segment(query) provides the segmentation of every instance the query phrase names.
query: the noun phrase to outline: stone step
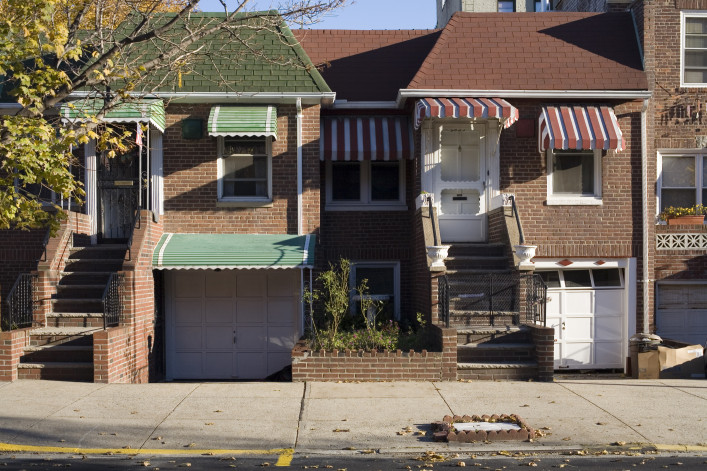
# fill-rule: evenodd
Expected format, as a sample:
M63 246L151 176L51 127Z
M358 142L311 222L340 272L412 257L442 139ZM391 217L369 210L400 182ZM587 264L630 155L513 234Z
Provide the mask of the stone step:
M65 327L103 328L104 326L103 313L89 312L69 312L65 313L61 312L53 312L46 315L46 326L58 328Z
M58 286L93 285L99 285L106 286L110 276L113 272L109 271L101 272L73 272L65 271L60 273L61 278Z
M64 268L64 272L114 272L118 271L122 268L123 260L121 259L117 260L113 259L78 259L76 260L68 260Z
M87 382L93 382L93 362L37 362L35 363L20 363L18 366L18 376L20 379L53 380Z
M124 245L112 244L110 245L100 245L84 247L75 247L70 250L69 260L75 260L124 260L128 248Z
M52 299L53 312L58 313L88 313L103 312L103 307L102 302L100 298L64 298L62 299Z
M536 361L513 361L511 362L486 362L482 363L462 362L457 363L457 378L469 380L525 380L536 379L538 372L538 366Z
M102 328L92 327L81 327L76 326L72 327L43 327L30 330L30 336L45 337L67 337L90 336L97 331L102 330Z
M457 358L459 362L464 363L513 362L533 360L535 357L535 346L531 343L487 343L477 343L459 344L457 347Z
M24 354L21 359L21 363L42 363L49 362L53 363L60 362L93 362L93 345L71 345L61 344L57 345L51 344L39 346L30 346L24 348Z
M451 270L462 270L466 269L479 270L505 270L509 269L508 264L508 259L505 257L499 257L463 256L457 256L453 257L447 257L445 260L445 265L448 271Z
M484 326L452 326L457 328L457 344L462 345L473 343L528 343L530 340L530 335L526 328L515 326L494 327Z
M492 243L488 244L484 243L452 243L448 253L450 257L463 256L489 256L504 257L506 253L506 248L504 244L496 244Z
M54 299L83 299L94 298L101 299L105 290L106 284L86 285L65 285L59 284L57 287L57 291Z

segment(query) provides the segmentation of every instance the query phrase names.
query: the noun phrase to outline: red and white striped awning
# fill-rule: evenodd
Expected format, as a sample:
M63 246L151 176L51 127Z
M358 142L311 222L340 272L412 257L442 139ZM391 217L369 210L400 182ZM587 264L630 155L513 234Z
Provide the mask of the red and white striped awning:
M502 98L424 98L417 101L415 116L415 129L419 128L423 120L427 118L479 118L483 119L494 118L501 120L505 129L509 127L519 119L519 110Z
M539 118L539 149L542 153L547 149L575 149L579 150L610 149L620 151L625 148L625 142L616 117L612 108L607 106L548 106L543 108Z
M370 160L389 161L413 158L413 138L407 117L403 116L382 116L366 117L348 116L328 117L324 116L322 120L320 142L320 159L336 161L357 161Z

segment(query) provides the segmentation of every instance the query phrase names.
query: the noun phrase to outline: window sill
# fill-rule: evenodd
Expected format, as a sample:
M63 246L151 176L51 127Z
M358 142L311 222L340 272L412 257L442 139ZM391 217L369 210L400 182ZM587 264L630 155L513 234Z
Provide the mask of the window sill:
M403 204L336 204L328 203L325 207L325 211L364 211L368 212L373 211L407 211L408 209L407 205Z
M603 205L602 199L597 197L551 197L546 200L546 203L548 206L561 205L588 206L599 206Z
M220 200L216 202L216 207L221 208L269 208L274 206L272 200L235 200L231 201L227 200Z

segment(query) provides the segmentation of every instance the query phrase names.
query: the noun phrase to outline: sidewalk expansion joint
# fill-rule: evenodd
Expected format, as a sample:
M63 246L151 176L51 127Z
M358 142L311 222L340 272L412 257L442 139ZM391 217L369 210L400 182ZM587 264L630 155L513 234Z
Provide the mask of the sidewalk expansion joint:
M147 443L157 430L167 419L186 399L190 397L193 392L201 385L197 383L194 388L180 400L178 404L176 404L172 410L165 415L162 419L153 429L147 437L140 447L140 449L143 449Z
M436 389L435 390L438 394L449 410L450 414L454 415L454 412L444 396L442 395L441 390L434 381L431 381L432 386Z
M297 449L301 424L302 424L302 420L306 403L306 397L308 389L308 382L304 382L303 392L300 404L300 409L298 417L297 425L296 434L294 445L294 449Z

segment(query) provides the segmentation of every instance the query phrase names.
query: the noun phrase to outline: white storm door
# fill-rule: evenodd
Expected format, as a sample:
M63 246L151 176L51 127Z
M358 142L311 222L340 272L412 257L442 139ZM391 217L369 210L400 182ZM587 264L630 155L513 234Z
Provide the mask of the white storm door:
M435 189L435 198L437 203L440 235L444 243L455 242L482 242L486 240L487 223L486 208L486 171L485 126L476 124L440 125L439 143L440 160L436 174Z

